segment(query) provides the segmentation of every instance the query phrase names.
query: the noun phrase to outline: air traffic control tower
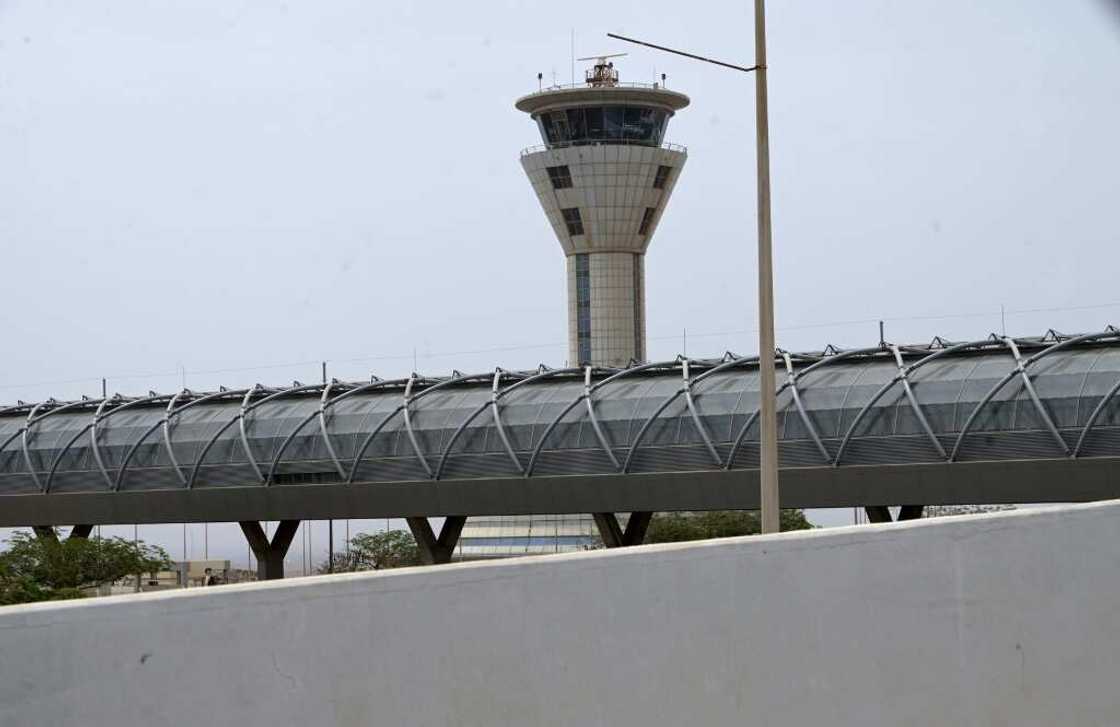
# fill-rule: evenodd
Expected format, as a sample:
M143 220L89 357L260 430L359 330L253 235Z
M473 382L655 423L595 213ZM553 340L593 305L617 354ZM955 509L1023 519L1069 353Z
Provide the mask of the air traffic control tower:
M608 56L598 58L582 85L548 87L517 100L516 108L529 114L538 125L545 145L524 150L520 159L566 256L568 289L569 365L588 364L617 367L646 359L644 280L644 256L687 157L685 148L664 142L665 130L673 114L689 104L689 97L658 84L619 83L618 73Z

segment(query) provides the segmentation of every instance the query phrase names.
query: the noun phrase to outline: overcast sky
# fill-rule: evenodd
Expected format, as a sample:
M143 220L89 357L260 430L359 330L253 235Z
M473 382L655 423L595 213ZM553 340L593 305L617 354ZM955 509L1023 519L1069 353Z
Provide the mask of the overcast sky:
M670 123L667 140L687 145L690 157L646 260L650 354L669 359L687 345L690 356L755 352L754 80L748 76L607 40L610 30L748 65L753 55L750 2L410 3L245 1L60 3L0 0L0 241L4 294L0 403L99 393L101 376L122 394L316 379L321 360L337 378L399 375L416 367L427 374L563 363L567 348L563 255L518 164L518 151L541 140L513 100L537 88L536 76L570 82L572 29L577 56L629 51L616 64L624 81L650 81L660 72L693 102ZM1119 317L1120 21L1103 0L939 0L815 2L770 2L768 21L778 345L795 350L874 344L882 317L890 340L967 339L999 330L1002 305L1009 335L1097 330ZM234 527L222 526L212 540L229 556L244 552ZM166 528L149 527L143 537L180 543Z

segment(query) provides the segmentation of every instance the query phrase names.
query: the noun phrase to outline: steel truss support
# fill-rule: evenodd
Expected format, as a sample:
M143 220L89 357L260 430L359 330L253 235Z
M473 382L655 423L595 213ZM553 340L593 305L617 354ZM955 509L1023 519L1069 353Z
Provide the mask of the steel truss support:
M76 538L84 539L89 537L93 530L94 525L90 524L79 524L72 527L67 539ZM37 538L58 541L57 533L53 526L47 526L41 525L32 527Z
M603 542L607 548L611 548L641 545L644 540L653 513L648 511L632 512L625 529L622 529L614 513L592 513L595 522Z
M240 521L239 524L258 562L257 575L259 580L283 579L284 575L284 558L300 524L300 520L281 520L270 542L261 524L257 521Z
M430 565L450 562L452 556L466 521L466 516L447 516L437 538L429 522L426 517L407 517L406 521L419 548L421 557L425 563Z
M870 522L873 523L882 523L893 522L894 520L888 506L866 506L865 511ZM924 505L901 505L897 521L917 520L921 518L924 510Z

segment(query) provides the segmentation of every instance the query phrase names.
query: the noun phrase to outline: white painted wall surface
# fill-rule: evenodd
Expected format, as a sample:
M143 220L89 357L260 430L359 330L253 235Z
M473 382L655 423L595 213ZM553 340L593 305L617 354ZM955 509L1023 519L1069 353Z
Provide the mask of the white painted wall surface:
M0 610L0 726L75 725L93 726L226 725L612 725L1116 725L1120 718L1120 504L1112 503L967 518L575 555L242 586Z

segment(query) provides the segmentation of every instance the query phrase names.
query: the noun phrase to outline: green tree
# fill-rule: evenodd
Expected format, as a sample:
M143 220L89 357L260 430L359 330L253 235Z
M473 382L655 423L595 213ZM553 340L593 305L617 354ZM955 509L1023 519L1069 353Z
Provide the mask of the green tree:
M727 511L657 513L651 521L644 543L680 542L706 539L759 534L761 530L760 518L756 511ZM805 517L803 511L794 509L781 510L780 521L780 531L810 529L814 527Z
M387 532L358 534L351 538L349 553L335 553L334 558L334 572L346 572L384 569L422 565L419 549L411 533L403 530L393 530ZM328 563L325 562L318 567L318 573L329 573Z
M84 597L85 591L118 580L127 575L160 571L170 566L170 561L165 551L158 547L119 538L40 538L23 531L16 531L6 542L7 548L0 552L0 605Z

